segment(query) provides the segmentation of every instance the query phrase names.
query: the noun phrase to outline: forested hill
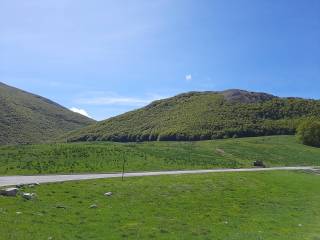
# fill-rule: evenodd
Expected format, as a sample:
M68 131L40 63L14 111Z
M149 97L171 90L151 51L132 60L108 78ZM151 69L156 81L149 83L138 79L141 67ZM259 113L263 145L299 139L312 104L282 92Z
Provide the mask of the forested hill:
M86 126L95 122L95 121L79 114L71 111L48 99L9 86L0 82L0 144L11 144L40 143L52 139L68 131L77 129Z
M156 101L147 106L140 109L123 114L70 133L66 136L65 140L70 141L100 141L104 140L125 142L130 141L179 140L202 140L236 137L290 134L294 134L298 123L304 118L312 116L320 117L320 101L316 100L309 100L297 98L280 98L269 94L250 92L239 90L228 90L221 92L192 92L181 94L171 98Z

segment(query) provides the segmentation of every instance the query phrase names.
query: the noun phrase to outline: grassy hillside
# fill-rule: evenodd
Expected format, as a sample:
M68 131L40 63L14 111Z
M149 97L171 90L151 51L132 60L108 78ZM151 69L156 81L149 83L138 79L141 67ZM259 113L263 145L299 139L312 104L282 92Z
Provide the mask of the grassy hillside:
M88 118L73 112L47 99L6 85L0 82L0 144L40 143L47 140L52 139L68 131L77 129L84 126L94 123L94 120Z
M1 240L44 239L64 240L69 239L166 239L176 239L255 240L259 239L268 240L315 240L320 238L320 176L295 172L261 172L259 173L233 173L175 176L164 176L137 178L129 178L121 183L121 179L111 179L51 184L47 184L24 190L28 192L35 192L39 198L32 201L24 201L21 197L11 198L0 197L0 216ZM102 196L107 191L113 191L113 197ZM98 208L89 208L95 203Z
M223 92L193 92L162 100L156 101L145 107L98 123L68 134L65 138L68 141L100 141L104 140L125 142L130 141L179 140L202 140L239 137L290 134L294 134L298 123L304 118L310 116L320 117L320 101L291 98L280 98L270 95L262 93L254 93L237 90L230 90Z
M261 137L207 141L189 142L154 142L132 143L114 143L110 142L92 143L47 144L22 146L12 146L0 147L0 175L27 174L64 173L97 172L121 172L124 159L126 160L126 171L166 170L187 169L222 168L232 168L251 167L254 160L263 160L268 167L273 166L284 166L313 165L320 166L320 149L306 146L301 144L292 136L275 136L271 137Z

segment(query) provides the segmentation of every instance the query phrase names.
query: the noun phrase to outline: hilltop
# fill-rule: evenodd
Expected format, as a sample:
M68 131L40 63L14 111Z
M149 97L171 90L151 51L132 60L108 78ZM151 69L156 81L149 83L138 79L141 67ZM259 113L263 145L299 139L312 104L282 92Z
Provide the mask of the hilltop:
M220 92L191 92L182 94L166 99L155 101L145 107L102 121L79 130L69 133L65 138L66 141L116 141L125 142L134 141L177 140L203 140L236 137L294 134L298 123L304 118L313 116L320 117L320 101L296 98L281 98L265 93L250 92L242 90L233 89Z
M15 144L40 143L54 138L68 131L74 130L88 125L93 123L96 121L69 110L50 100L37 95L26 92L16 88L12 87L0 82L0 144Z

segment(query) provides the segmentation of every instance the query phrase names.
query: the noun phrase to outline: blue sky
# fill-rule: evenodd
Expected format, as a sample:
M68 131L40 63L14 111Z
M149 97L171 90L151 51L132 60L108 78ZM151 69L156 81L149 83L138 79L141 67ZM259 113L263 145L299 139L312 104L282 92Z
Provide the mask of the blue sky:
M0 81L49 98L69 108L83 109L92 117L99 120L142 106L153 100L174 95L185 91L218 90L234 88L268 92L281 96L296 96L320 99L320 0L125 0L114 1L104 0L27 0L0 0Z

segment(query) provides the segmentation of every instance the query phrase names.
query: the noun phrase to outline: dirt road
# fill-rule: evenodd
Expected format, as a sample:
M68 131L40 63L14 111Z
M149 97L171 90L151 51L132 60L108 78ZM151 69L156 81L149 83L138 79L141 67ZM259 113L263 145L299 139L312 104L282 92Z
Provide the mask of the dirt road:
M85 180L91 179L112 178L118 178L122 177L122 173L108 173L104 174L83 174L61 175L43 175L21 176L0 176L0 186L10 186L20 184L43 183L62 182L66 181ZM148 176L169 175L192 174L218 173L229 172L254 172L267 171L284 170L288 171L299 170L311 170L315 167L310 167L284 167L262 168L253 168L231 169L218 169L196 170L188 170L166 171L142 172L125 173L123 177L137 177Z

